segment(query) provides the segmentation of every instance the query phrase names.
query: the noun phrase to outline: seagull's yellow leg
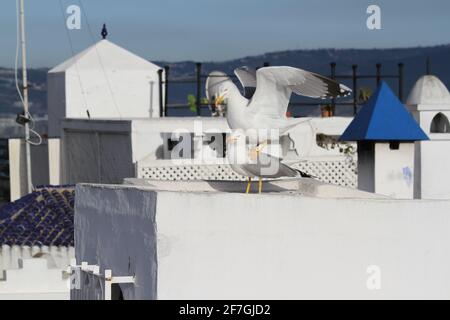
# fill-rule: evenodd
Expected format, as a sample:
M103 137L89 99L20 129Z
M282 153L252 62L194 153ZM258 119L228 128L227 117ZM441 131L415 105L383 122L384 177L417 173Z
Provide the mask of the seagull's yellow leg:
M246 193L247 195L250 191L251 185L251 177L249 177L248 182L246 189Z
M260 176L258 184L258 189L260 195L262 192L262 179Z

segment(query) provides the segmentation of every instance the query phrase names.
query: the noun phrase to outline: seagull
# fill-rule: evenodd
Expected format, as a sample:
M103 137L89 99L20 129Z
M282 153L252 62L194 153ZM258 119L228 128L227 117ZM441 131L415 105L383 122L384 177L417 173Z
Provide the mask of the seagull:
M248 181L245 194L250 193L252 178L258 177L258 193L262 193L262 178L268 178L293 177L311 178L312 176L299 170L294 169L282 163L280 158L271 155L263 152L255 152L255 148L250 148L246 143L246 136L240 131L235 131L227 140L227 158L231 167L237 174L248 177Z
M206 92L208 100L214 99L216 107L221 105L226 101L227 110L226 115L227 122L231 130L240 129L247 131L249 141L257 145L268 140L260 135L267 135L268 130L278 130L280 136L284 134L290 129L299 124L310 120L310 118L293 119L286 116L290 98L292 93L308 97L326 99L347 96L351 93L351 89L327 77L297 68L286 66L277 66L275 67L264 67L254 71L247 67L241 67L234 70L235 74L244 88L244 97L233 82L225 73L218 71L210 72L206 82Z

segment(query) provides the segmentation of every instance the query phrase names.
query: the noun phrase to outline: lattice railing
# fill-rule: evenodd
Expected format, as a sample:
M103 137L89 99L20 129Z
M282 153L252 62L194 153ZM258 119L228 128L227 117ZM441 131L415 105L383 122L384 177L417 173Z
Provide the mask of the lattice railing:
M318 178L321 181L337 185L348 187L356 188L357 184L356 163L353 161L341 160L335 161L307 161L298 163L291 165L294 168L298 169Z
M179 164L175 165L169 161L156 161L152 165L138 166L138 170L137 174L138 178L143 178L155 180L240 180L238 181L246 180L246 178L235 173L228 164L211 164L207 165L185 164ZM292 167L300 170L318 178L320 181L343 186L356 188L357 184L356 163L354 159L336 158L326 159L322 158L320 159L312 159L288 163Z

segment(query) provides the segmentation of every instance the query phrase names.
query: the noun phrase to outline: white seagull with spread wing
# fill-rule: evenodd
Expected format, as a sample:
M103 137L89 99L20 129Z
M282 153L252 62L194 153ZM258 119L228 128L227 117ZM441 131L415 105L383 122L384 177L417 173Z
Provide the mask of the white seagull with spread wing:
M278 138L284 134L290 129L300 123L311 120L307 118L288 118L286 114L290 99L292 93L313 98L333 98L345 96L351 94L351 89L333 80L317 74L293 67L264 67L254 71L246 67L242 67L233 70L244 88L244 95L241 95L240 91L230 78L223 72L215 71L209 74L206 84L206 92L208 100L214 100L217 108L226 100L226 118L230 129L243 131L250 144L256 146L249 151L245 148L237 150L236 142L241 135L233 135L227 139L227 154L231 166L236 173L249 177L246 193L249 193L252 177L259 177L259 193L262 189L262 178L294 177L300 176L305 177L309 175L293 169L281 163L281 159L261 152L266 146L273 129L278 130ZM247 161L240 163L233 162L237 152L242 154ZM264 163L275 164L276 169L272 172L267 172Z
M351 94L351 89L329 78L304 70L292 67L282 66L278 67L264 67L254 71L246 67L236 68L234 72L244 87L244 97L233 82L225 73L216 71L211 72L206 82L206 92L208 99L214 98L216 107L226 101L227 110L226 115L228 124L231 129L241 129L245 131L252 129L252 131L278 129L280 136L296 125L309 120L308 118L288 118L286 114L291 94L295 93L299 95L315 98L333 98L345 96ZM257 135L249 135L249 141L257 144L261 142Z

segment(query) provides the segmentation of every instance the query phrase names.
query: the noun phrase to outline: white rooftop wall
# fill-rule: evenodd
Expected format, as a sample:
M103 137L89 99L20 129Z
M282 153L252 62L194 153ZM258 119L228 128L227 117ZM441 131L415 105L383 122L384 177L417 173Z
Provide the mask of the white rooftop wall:
M159 117L159 84L158 71L160 67L106 40L101 40L94 45L52 69L48 72L48 102L49 124L49 137L56 137L60 136L60 122L62 118L88 118L88 111L91 118L111 118L115 119L128 118L144 118Z
M75 256L73 247L39 246L15 246L2 245L0 248L0 300L9 299L69 299L69 283L68 274L64 273L72 260Z
M4 278L0 280L0 300L12 299L36 300L68 300L70 296L70 290L69 275L64 275L61 269L55 268L49 268L47 258L29 258L27 259L19 259L19 268L7 270L3 272Z
M76 260L99 265L101 270L112 269L113 274L124 276L135 275L136 285L121 285L125 299L298 299L306 298L327 299L390 299L425 298L449 299L450 295L450 259L447 253L450 249L449 219L450 201L323 198L309 197L287 192L262 195L200 190L192 191L176 187L178 183L172 182L174 191L118 186L100 186L78 185L77 190L75 222ZM379 272L380 290L370 286L376 268Z
M398 199L414 199L414 143L399 143L399 150L391 150L389 143L375 143L375 182L375 193L386 195Z

